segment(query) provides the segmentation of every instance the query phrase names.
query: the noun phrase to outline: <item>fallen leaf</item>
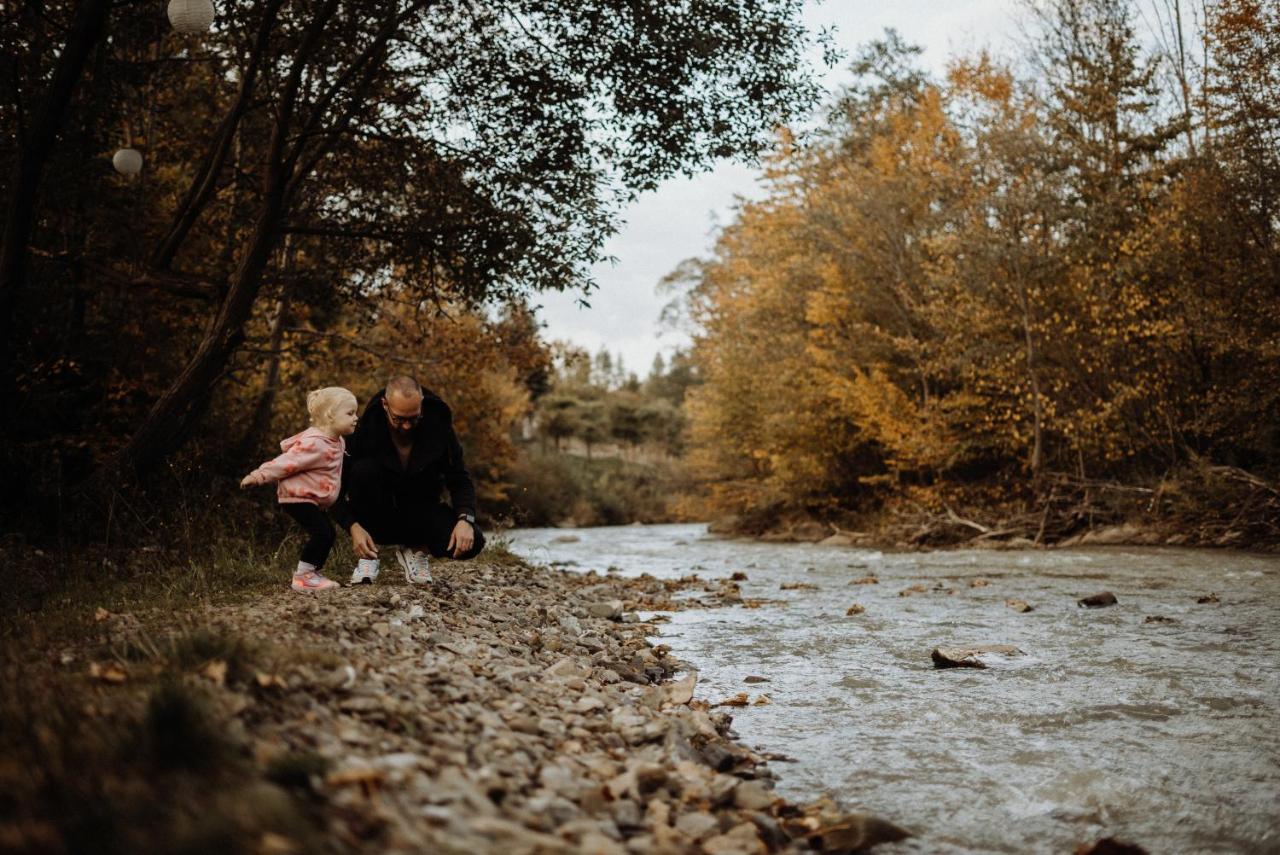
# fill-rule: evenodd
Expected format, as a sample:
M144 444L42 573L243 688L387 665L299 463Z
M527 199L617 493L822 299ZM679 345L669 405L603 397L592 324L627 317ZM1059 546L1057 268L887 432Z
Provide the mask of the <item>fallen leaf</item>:
M95 621L100 622L104 621L110 618L111 614L108 610L102 607L98 607L95 611L94 618L95 616Z
M381 787L385 780L385 774L378 770L367 767L349 767L349 768L336 771L326 776L326 784L331 787L354 786L359 786L366 797L372 797Z
M865 612L865 607L857 603L853 603L846 611L846 616L851 616L861 614Z
M100 663L95 662L90 664L89 672L91 677L113 684L123 683L127 678L127 673L121 664L116 662Z
M299 844L290 838L271 832L264 832L258 842L257 855L292 855L301 851Z
M223 686L225 683L228 667L226 662L222 660L211 660L201 670L201 674L219 686Z
M282 678L277 675L260 672L255 673L255 682L261 688L285 688L286 685Z

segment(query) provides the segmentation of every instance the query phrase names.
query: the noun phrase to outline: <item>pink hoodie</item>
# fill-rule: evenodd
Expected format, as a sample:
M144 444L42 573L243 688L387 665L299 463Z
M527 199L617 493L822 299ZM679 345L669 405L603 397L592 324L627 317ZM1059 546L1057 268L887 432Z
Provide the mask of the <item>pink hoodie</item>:
M345 446L344 438L332 438L319 428L312 427L281 442L284 453L254 470L249 476L256 485L278 481L277 497L280 503L310 502L324 509L332 506L338 497Z

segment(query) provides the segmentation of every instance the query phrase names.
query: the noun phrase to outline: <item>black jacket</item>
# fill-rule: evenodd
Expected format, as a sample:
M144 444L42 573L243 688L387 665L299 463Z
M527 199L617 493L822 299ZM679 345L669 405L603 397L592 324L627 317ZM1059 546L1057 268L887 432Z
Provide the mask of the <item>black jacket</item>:
M356 461L372 458L377 460L390 474L389 480L398 502L405 505L431 504L440 500L442 488L447 487L455 512L475 515L476 511L476 490L463 460L463 451L453 427L451 410L437 395L423 390L422 417L413 429L413 445L407 470L402 467L391 437L387 416L383 407L385 388L372 398L358 422L357 430L347 439L347 457L344 463L342 492L331 510L335 520L347 531L357 521L350 500L348 474Z

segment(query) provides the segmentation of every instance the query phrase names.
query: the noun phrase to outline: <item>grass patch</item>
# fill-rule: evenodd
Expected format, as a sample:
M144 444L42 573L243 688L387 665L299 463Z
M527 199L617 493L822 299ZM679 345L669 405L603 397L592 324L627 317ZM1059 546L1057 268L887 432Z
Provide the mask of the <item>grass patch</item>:
M168 677L151 693L138 732L138 747L146 762L160 770L182 770L201 773L214 773L233 762L233 749L217 725L210 698L198 689Z
M312 779L325 776L329 769L329 760L312 751L290 751L277 756L268 762L265 774L269 780L283 787L301 790L312 790Z

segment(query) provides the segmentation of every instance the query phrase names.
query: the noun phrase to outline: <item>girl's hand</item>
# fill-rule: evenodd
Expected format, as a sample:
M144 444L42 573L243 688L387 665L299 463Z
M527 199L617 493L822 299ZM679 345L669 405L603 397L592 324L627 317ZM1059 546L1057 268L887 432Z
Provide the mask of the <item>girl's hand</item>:
M257 483L254 479L252 474L245 476L240 483L240 489L246 489L251 486L253 486Z

